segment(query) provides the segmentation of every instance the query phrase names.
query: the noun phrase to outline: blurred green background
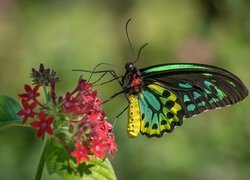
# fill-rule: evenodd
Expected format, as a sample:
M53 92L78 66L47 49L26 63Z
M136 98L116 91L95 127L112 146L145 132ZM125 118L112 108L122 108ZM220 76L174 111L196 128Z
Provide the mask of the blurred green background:
M130 50L125 34L125 23L129 18L133 18L129 28L130 37L136 51L145 41L150 43L142 52L140 61L135 65L139 68L161 63L184 62L193 62L210 64L225 68L240 77L247 87L250 87L250 78L249 73L250 61L250 0L184 0L180 1L162 0L105 0L94 1L88 0L76 1L58 0L0 0L0 94L8 95L18 99L17 94L23 91L23 84L30 83L29 74L32 67L38 67L40 63L44 63L46 67L54 68L62 80L57 87L57 92L62 95L66 92L74 88L80 73L70 71L74 69L92 69L97 64L101 62L111 63L122 67L128 62L135 59ZM119 180L134 179L142 180L149 179L192 179L219 180L250 179L250 128L249 111L250 103L247 98L245 101L234 106L214 111L210 111L185 121L183 126L175 129L174 133L165 135L161 139L156 138L148 139L144 135L132 140L126 136L127 113L125 113L120 117L115 129L116 139L119 149L112 161L116 173ZM35 131L28 128L12 127L0 129L0 179L33 179L40 154L42 142L35 136ZM127 104L125 97L120 96L104 106L110 122ZM114 83L99 88L103 100L121 89L115 81ZM118 68L103 66L99 69L107 69L114 68L118 74L124 74L124 68ZM49 176L45 172L44 179L60 179L56 176ZM87 79L89 74L84 75Z

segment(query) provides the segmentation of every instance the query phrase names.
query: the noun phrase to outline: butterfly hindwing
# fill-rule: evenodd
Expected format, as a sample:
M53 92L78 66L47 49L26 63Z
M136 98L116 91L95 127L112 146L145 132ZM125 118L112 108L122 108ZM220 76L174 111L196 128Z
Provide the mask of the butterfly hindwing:
M141 133L146 135L149 137L155 136L158 137L162 136L164 132L172 132L175 126L182 124L183 116L184 114L180 99L172 92L159 83L153 83L145 86L143 90L138 94L139 103L141 116Z

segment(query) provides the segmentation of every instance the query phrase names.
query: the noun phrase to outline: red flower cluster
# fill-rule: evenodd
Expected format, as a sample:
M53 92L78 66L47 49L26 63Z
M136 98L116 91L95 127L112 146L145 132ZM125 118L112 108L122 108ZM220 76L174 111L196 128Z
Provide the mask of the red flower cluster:
M67 93L65 98L63 99L62 103L65 111L68 112L71 118L70 122L72 126L76 128L76 130L73 136L73 140L75 143L75 151L72 152L71 155L76 158L77 163L81 163L83 161L89 161L88 155L94 155L95 158L105 159L105 153L107 150L112 157L114 151L117 147L114 141L114 137L109 134L111 134L112 126L106 120L104 111L100 108L101 101L97 97L97 92L90 89L91 85L84 80L80 78L78 85L72 93Z
M55 83L59 80L54 70L46 69L41 63L39 71L32 69L32 74L33 80L36 84L34 88L32 88L28 85L24 85L25 93L18 95L22 100L23 109L16 113L20 116L23 116L23 123L29 122L30 126L38 129L37 135L40 137L46 133L53 136L57 141L62 143L62 144L76 160L77 164L90 161L90 157L105 159L105 153L107 152L113 157L113 151L117 149L113 134L111 137L112 125L106 121L105 113L100 106L101 102L97 96L97 91L90 90L92 85L81 78L80 79L76 88L71 92L67 92L64 98L60 96L57 98L55 91ZM40 86L43 86L45 90L45 95L46 103L42 103L37 99L40 95L39 91ZM57 133L62 133L64 132L66 136L62 140L62 136L57 136Z
M39 137L43 136L45 132L46 132L51 135L53 134L53 131L51 127L50 127L54 119L52 118L54 117L48 117L48 121L46 118L46 114L45 113L41 111L38 113L34 112L34 110L38 105L42 107L44 106L36 99L40 96L40 93L38 91L40 87L40 85L38 84L32 89L29 85L25 85L24 88L26 92L27 93L19 94L19 96L22 100L22 105L24 109L22 109L17 113L19 116L23 116L23 123L27 123L25 122L30 118L36 119L38 116L38 121L34 121L30 123L30 125L31 127L38 128L38 134L37 132L38 137Z

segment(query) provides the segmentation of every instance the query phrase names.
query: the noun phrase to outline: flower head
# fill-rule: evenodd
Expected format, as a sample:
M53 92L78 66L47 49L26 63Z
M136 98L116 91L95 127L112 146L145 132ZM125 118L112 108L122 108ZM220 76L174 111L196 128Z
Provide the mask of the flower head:
M105 153L108 152L112 156L114 152L117 148L112 136L111 137L110 133L112 129L112 125L107 122L106 119L105 114L101 107L100 108L101 103L100 99L98 99L96 91L92 91L91 88L92 84L88 83L84 80L80 79L77 86L70 95L68 93L63 101L64 109L67 101L69 109L70 109L69 114L76 119L79 119L76 121L72 121L76 126L76 131L73 137L75 142L80 141L83 147L89 150L88 155L92 155L96 158L105 159Z
M99 158L104 159L105 157L105 156L104 152L109 149L109 146L107 142L103 141L104 140L100 137L96 137L91 141L91 145L93 149L92 150L95 158Z
M39 137L43 136L45 132L46 132L51 135L53 134L53 129L52 131L51 124L53 123L54 119L53 117L49 117L47 118L45 113L42 111L41 111L38 113L39 119L38 121L34 121L30 123L31 127L38 128L38 131L37 136Z
M73 90L72 94L73 94L80 91L85 92L89 90L89 89L92 85L89 83L87 83L87 81L83 79L82 78L81 76L78 81L78 83L77 87Z
M32 70L31 77L33 78L33 82L36 84L40 84L46 86L50 86L48 85L54 86L57 81L58 83L59 79L56 75L56 72L52 69L51 71L50 68L45 68L43 64L40 64L40 66L39 70L37 70L33 68Z
M74 112L76 108L76 98L72 97L72 95L68 92L67 92L65 97L62 101L62 105L63 105L65 111L68 112Z
M26 93L21 94L17 95L24 100L29 101L33 99L33 100L37 100L35 99L40 96L40 93L36 91L38 91L40 87L40 84L38 84L32 89L29 85L25 85L24 88L26 92Z
M37 134L38 137L42 137L46 133L50 135L64 147L66 151L64 151L71 155L70 158L73 158L77 164L90 161L90 156L98 158L104 159L107 153L112 156L117 147L114 140L114 136L111 137L112 125L107 122L105 113L101 106L102 101L98 98L98 94L96 90L92 90L92 84L88 82L80 77L77 86L71 91L66 92L64 96L58 96L56 93L56 83L59 79L56 75L55 71L45 67L41 63L39 70L33 69L31 75L35 84L34 88L28 85L25 85L25 93L18 95L22 100L23 109L16 113L20 116L23 116L23 123L25 123L28 119L31 127L38 129ZM43 103L37 99L40 95L39 91L40 86L43 86L46 101Z
M117 146L115 142L115 139L113 138L109 138L108 141L109 149L108 147L109 151L109 155L113 156L114 155L114 151L117 151Z
M79 141L77 141L75 145L76 148L74 152L73 150L71 153L71 156L75 158L77 163L79 164L83 162L84 161L89 162L90 160L90 158L88 156L89 151L90 153L89 149L86 148L82 146L81 142Z
M22 105L24 109L22 109L16 114L20 116L24 116L23 119L23 123L25 123L26 122L28 118L33 118L35 116L35 112L33 110L38 104L36 101L31 104L28 103L28 101L22 100Z

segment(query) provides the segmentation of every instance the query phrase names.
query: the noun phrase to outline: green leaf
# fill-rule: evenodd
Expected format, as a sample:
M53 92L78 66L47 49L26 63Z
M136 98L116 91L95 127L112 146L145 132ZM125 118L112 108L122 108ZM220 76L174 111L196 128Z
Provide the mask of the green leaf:
M10 97L2 95L0 95L0 127L2 127L8 125L21 125L22 119L23 118L19 117L16 113L21 109L21 107L18 102L13 99Z
M88 175L86 174L85 174L80 178L83 180L83 179L94 180L100 179L107 180L114 180L116 179L116 175L115 174L112 166L107 157L105 160L98 159L96 160L91 160L91 164L92 163L96 166L94 166L89 169L92 173Z
M115 180L116 178L114 171L108 159L103 160L99 159L96 160L92 157L91 162L78 165L74 162L72 158L62 145L62 144L52 138L51 138L47 147L46 152L46 164L49 175L50 174L56 173L61 176L66 180L77 180L86 179L95 180L99 179L108 180Z
M57 173L60 174L68 159L69 159L69 155L68 154L64 148L61 143L52 138L51 137L48 141L47 147L46 150L46 154L45 156L47 169L49 174Z

